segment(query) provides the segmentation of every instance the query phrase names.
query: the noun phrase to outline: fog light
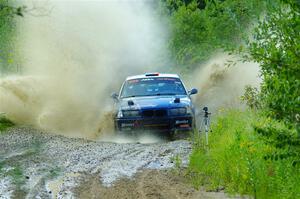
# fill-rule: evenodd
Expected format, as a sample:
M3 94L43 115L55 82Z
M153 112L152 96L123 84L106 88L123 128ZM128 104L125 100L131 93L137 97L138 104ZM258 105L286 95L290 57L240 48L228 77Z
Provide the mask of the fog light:
M183 128L189 128L191 126L188 124L181 124L180 127Z
M134 123L122 123L121 126L122 128L127 127L134 127Z

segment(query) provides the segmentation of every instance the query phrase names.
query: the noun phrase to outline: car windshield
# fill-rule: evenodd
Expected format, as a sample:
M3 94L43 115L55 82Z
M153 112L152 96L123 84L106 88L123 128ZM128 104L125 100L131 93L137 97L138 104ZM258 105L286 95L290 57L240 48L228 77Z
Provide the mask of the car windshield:
M168 95L186 95L186 91L180 79L178 78L157 77L155 78L146 78L134 79L126 81L121 92L121 98L132 97L143 96L147 96Z

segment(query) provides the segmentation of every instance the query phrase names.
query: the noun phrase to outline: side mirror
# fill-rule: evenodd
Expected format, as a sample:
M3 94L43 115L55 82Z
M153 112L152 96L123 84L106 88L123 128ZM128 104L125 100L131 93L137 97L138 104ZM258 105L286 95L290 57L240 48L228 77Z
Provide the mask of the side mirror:
M191 89L188 93L190 94L188 95L193 95L198 93L198 90L195 88Z
M111 99L112 98L117 101L118 101L118 99L119 95L117 93L113 92L111 95Z

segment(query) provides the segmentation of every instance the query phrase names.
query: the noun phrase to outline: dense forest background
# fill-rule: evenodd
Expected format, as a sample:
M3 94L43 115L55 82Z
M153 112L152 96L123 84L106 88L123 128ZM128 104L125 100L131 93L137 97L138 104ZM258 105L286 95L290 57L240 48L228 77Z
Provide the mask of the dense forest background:
M203 145L200 140L194 149L188 173L195 186L206 185L211 189L225 188L228 192L252 195L256 198L300 198L300 56L300 0L162 0L160 1L152 1L151 5L156 9L158 14L167 19L167 24L171 34L168 40L168 48L174 61L173 67L184 73L192 73L200 63L207 61L213 54L220 51L239 55L243 61L253 61L259 63L262 82L259 88L247 87L242 98L249 106L249 110L245 111L227 110L220 114L212 128L211 143L209 147ZM0 0L0 74L21 73L18 53L16 49L17 26L16 18L25 17L28 10L23 6L9 0Z

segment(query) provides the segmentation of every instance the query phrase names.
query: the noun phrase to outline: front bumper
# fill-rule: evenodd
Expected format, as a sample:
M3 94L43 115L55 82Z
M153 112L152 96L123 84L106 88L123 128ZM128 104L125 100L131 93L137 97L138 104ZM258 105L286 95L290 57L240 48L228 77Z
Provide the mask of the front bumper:
M141 130L160 131L177 131L175 130L182 131L187 131L192 130L193 126L194 120L193 116L189 115L185 116L181 116L167 117L160 118L162 117L154 118L115 118L115 127L117 131L137 131Z

